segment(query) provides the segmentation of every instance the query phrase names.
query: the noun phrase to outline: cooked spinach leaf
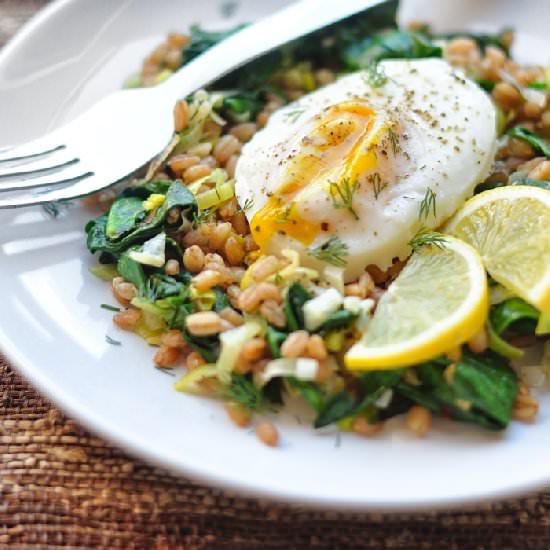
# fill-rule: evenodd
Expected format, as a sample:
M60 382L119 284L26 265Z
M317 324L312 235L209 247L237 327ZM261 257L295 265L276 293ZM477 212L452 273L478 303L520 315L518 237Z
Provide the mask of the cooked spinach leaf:
M317 330L320 333L324 334L332 330L346 328L350 327L353 322L357 317L357 314L351 313L349 310L341 309L337 311L332 313L322 324Z
M220 344L218 336L206 336L200 337L191 335L187 330L183 330L182 333L185 340L191 348L199 352L208 363L215 363L219 355L220 349Z
M121 237L132 229L144 218L146 213L143 206L143 201L137 197L122 197L114 202L109 212L106 227L106 238L115 240Z
M445 376L444 371L449 362L442 359L429 362L416 367L421 386L410 386L400 382L395 390L400 394L440 415L449 416L456 420L474 423L491 430L504 429L509 423L517 391L517 377L507 360L494 353L475 354L465 351L461 360L457 362L452 376Z
M266 332L266 339L271 354L273 358L281 358L280 348L282 344L289 334L279 330L275 328L268 324Z
M305 303L312 298L312 295L306 290L304 286L299 283L293 283L289 288L285 297L284 304L284 310L286 317L288 330L292 332L304 328L304 316L303 307Z
M127 253L124 253L117 262L117 270L120 276L124 278L127 281L132 283L137 287L139 295L143 296L145 294L147 285L147 278L143 269L143 266L129 257Z
M362 391L354 394L347 390L343 390L334 395L324 403L314 423L314 428L319 428L337 421L349 416L361 413L364 410L375 403L387 390L392 388L397 385L401 378L403 373L402 369L382 371L374 371L358 376L363 386Z
M241 122L246 122L254 119L257 114L262 110L264 103L260 98L261 92L241 92L241 93L229 95L224 98L220 113L222 117L227 118L236 123Z
M518 126L513 128L508 131L508 136L520 139L528 143L536 152L545 156L550 160L550 144L540 136L528 128Z
M215 294L215 299L213 309L215 312L219 312L226 308L230 306L230 304L226 294L221 288L215 287L213 290Z
M433 38L440 39L449 40L466 37L473 39L483 52L489 46L495 46L501 49L509 56L509 52L507 36L513 31L509 28L505 28L496 34L480 33L472 33L458 32L433 35Z
M146 294L149 299L153 301L166 298L172 296L180 295L182 290L189 285L181 281L180 281L173 277L160 273L155 273L148 278Z
M550 182L548 181L537 180L532 178L525 177L523 178L519 178L510 183L513 185L524 185L538 187L544 189L550 189Z
M300 393L310 404L316 411L320 411L323 406L325 395L322 389L316 384L312 382L297 379L293 377L287 377L286 379L290 385L296 388Z
M344 54L344 62L349 70L365 69L383 59L392 59L399 58L412 59L442 56L442 49L433 43L426 34L419 32L410 32L399 30L390 30L355 43L348 47Z
M182 48L183 59L183 63L186 63L202 54L207 50L232 35L246 27L246 24L240 24L225 31L217 32L207 31L203 29L198 25L191 26L190 33L191 40Z
M135 198L123 196L118 198L113 204L109 213L89 222L86 227L88 248L93 253L98 251L105 252L117 257L132 245L141 243L158 233L160 228L166 224L166 218L169 210L178 206L190 221L197 210L197 205L193 194L180 181L170 183L164 203L156 210L151 218L147 217L141 221L136 215L137 203ZM120 231L116 232L119 236L111 238L107 233L112 210L117 214L112 219L111 227L124 228L123 237ZM124 211L129 214L129 219L123 220L121 215ZM117 206L120 201L125 201L122 209ZM134 209L126 207L130 201L134 205ZM137 188L132 191L136 192Z
M490 323L493 330L499 335L508 330L523 334L533 334L540 315L538 310L520 298L511 298L491 307L490 314Z

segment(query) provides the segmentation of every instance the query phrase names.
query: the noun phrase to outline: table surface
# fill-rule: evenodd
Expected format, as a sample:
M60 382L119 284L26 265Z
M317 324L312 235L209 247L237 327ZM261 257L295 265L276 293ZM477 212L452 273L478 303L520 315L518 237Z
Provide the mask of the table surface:
M476 509L435 513L375 514L323 512L241 497L173 476L133 458L92 435L61 413L20 378L0 355L0 548L88 548L223 549L278 548L285 549L315 547L328 549L353 547L413 549L511 548L550 549L550 493L490 504ZM0 0L0 45L4 43L46 0Z

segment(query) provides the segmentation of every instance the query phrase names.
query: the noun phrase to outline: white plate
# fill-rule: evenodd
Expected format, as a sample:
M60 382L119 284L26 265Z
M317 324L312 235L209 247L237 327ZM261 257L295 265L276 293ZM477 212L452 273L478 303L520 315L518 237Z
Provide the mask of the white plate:
M0 346L27 379L77 419L122 447L155 463L200 480L254 494L324 507L370 509L398 509L455 505L499 497L550 483L550 397L544 396L538 422L532 426L514 424L504 433L496 435L450 422L438 422L424 441L409 437L398 419L381 437L367 441L346 433L339 438L333 432L318 434L289 413L279 421L283 444L275 450L261 445L251 431L234 428L218 403L184 395L171 390L174 379L152 368L152 350L135 336L115 330L110 313L98 307L102 303L113 303L107 286L87 273L94 262L85 248L82 228L89 215L77 207L59 220L50 220L39 210L0 212L0 286L3 301L0 311ZM104 94L118 88L126 75L136 69L147 50L169 30L184 29L194 21L207 21L218 26L256 17L282 4L278 0L241 2L231 21L223 21L219 2L154 2L143 0L91 3L86 0L56 2L29 24L0 57L0 142L9 143L29 138L73 115ZM440 11L416 9L420 4L433 9L434 3L425 1L406 5L404 14L416 20L437 17L442 26L469 25L468 14L474 14L477 26L499 27L501 22L515 23L523 29L542 33L541 22L548 21L548 2L439 2ZM123 343L119 347L106 344L106 333ZM469 10L444 11L460 4Z

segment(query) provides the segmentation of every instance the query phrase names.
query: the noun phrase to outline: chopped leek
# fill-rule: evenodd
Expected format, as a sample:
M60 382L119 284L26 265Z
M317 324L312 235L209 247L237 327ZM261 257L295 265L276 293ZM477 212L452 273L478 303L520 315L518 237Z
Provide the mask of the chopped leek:
M265 321L254 317L246 320L244 325L228 331L224 332L220 335L221 347L221 351L216 366L219 380L224 384L229 384L231 379L231 373L234 369L243 346L246 342L262 333L265 328Z
M206 387L200 384L203 381L207 379L216 377L218 370L216 365L212 364L207 364L194 369L185 374L182 378L177 381L174 386L177 391L179 391L191 394L200 395L210 393Z
M291 376L301 380L314 380L317 375L319 367L318 360L307 358L289 359L291 358L281 358L270 361L266 366L264 370L256 375L256 380L258 385L263 386L269 382L272 378Z
M147 241L142 245L141 249L131 250L128 252L128 256L133 260L141 264L159 268L164 266L165 262L166 233L162 232Z
M215 186L215 188L205 191L196 195L197 204L200 210L207 210L220 205L230 199L234 196L234 181L227 181Z

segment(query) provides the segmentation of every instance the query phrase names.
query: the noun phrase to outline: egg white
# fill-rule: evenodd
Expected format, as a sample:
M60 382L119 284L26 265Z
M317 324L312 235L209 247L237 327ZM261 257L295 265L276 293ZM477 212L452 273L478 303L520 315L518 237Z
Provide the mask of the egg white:
M270 197L276 196L294 158L306 147L315 148L310 139L321 119L336 105L352 101L366 103L376 114L368 145L376 162L357 177L359 185L353 192L352 213L323 183L307 184L307 165L299 176L305 184L292 200L292 207L305 226L316 228L313 237L301 242L282 231L274 231L262 252L276 253L284 247L298 250L305 264L320 268L323 264L308 254L311 249L323 244L332 236L337 236L348 248L345 280L353 280L371 263L385 270L395 258L406 258L410 253L409 242L421 226L437 228L471 196L476 185L488 175L494 156L497 138L495 109L487 94L460 72L439 58L407 61L393 60L380 63L380 68L388 78L384 85L373 88L364 72L347 75L334 83L307 95L273 114L265 128L258 132L244 148L236 169L236 194L240 204L253 204L246 214L253 227L255 214L265 206ZM336 161L327 152L326 165ZM391 131L396 139L388 139ZM301 170L299 164L291 170Z

